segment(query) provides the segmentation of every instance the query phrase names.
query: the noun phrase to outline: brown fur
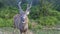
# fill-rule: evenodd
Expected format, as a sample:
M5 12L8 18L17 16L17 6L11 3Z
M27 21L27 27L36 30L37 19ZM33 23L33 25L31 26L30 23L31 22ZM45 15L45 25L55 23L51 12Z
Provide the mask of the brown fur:
M21 34L24 33L26 33L28 29L28 17L25 18L25 22L27 23L20 23L20 15L18 14L17 13L14 17L14 28L18 28L20 30Z

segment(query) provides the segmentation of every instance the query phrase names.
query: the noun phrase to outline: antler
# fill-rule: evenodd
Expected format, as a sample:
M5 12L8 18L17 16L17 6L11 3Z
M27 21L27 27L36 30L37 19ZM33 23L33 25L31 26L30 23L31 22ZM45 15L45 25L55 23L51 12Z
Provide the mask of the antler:
M28 9L29 11L32 6L32 1L31 4L27 4L27 7L26 12Z
M21 2L18 3L19 12L22 13L23 11L21 7Z
M26 13L29 14L30 10L30 9L32 6L32 1L31 4L27 4L27 6Z

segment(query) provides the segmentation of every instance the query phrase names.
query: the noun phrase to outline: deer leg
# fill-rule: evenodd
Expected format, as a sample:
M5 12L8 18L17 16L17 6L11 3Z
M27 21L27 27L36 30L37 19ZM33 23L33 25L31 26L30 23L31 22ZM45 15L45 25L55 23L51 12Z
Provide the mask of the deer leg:
M24 33L24 34L28 34L28 31L27 31L25 32Z
M24 32L24 34L27 34L27 32Z
M15 28L16 30L15 23L13 27L14 29L13 34L15 34Z
M24 33L20 31L20 34L22 34Z

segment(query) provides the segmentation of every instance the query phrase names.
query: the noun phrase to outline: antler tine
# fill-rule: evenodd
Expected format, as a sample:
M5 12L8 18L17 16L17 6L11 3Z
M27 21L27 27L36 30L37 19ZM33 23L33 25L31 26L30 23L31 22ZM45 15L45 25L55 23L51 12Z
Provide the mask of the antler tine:
M32 1L31 4L27 4L26 14L28 15L30 11L30 9L32 6Z
M29 10L32 6L32 1L31 4L27 4L27 10Z
M31 1L30 8L32 7L32 3Z
M21 0L18 4L20 15L23 11L21 7Z
M21 2L19 2L18 5L19 8L21 8L20 4L21 6Z

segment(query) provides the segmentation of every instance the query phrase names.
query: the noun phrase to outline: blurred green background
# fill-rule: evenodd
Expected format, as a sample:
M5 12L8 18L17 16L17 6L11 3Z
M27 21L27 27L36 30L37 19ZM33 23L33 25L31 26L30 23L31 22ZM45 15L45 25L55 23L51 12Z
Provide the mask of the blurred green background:
M32 28L36 29L40 29L44 27L60 27L60 0L33 0L33 3L30 14L28 16L30 21L29 24L29 29L33 29ZM19 14L18 8L17 5L17 0L0 0L0 27L13 27L13 16L17 14ZM26 1L27 0L22 0L22 8L25 12L26 8L26 4L27 6Z

